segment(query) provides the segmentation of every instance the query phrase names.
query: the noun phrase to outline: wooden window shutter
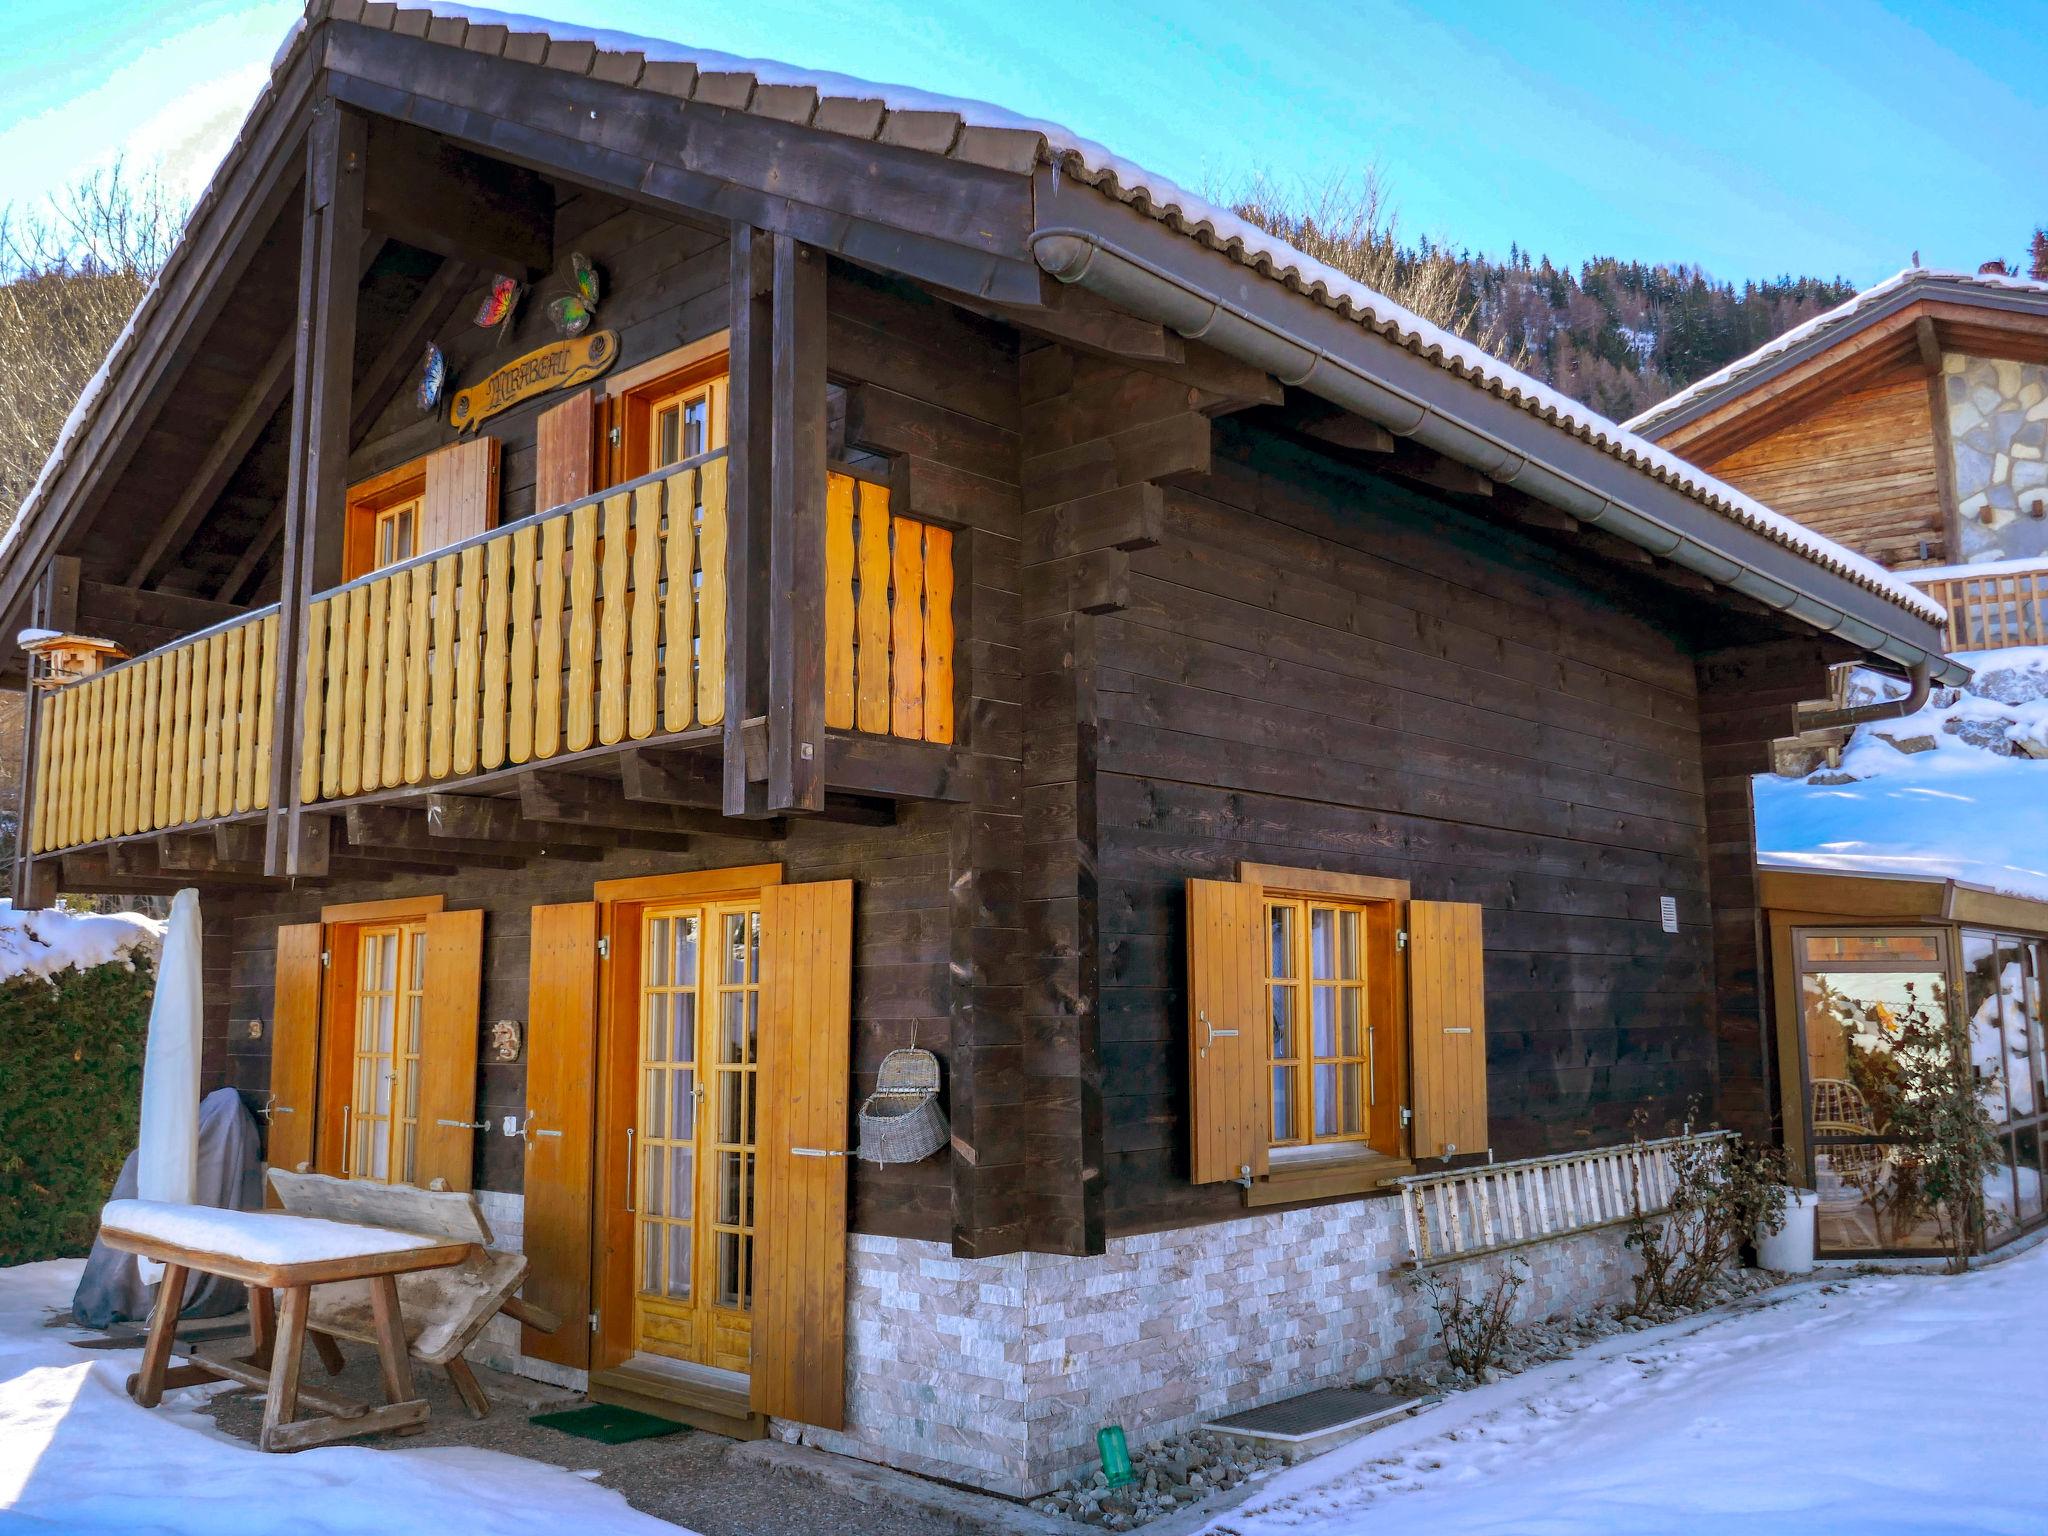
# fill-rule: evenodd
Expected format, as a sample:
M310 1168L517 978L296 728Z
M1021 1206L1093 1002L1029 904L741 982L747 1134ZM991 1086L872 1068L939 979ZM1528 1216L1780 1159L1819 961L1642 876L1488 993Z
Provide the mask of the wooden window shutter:
M829 1429L843 1428L845 1396L845 1290L851 1023L852 881L771 886L762 891L761 990L757 1078L757 1240L750 1403L754 1410Z
M313 1165L315 1172L346 1177L350 1120L348 1109L354 1094L354 1049L357 1024L354 1007L359 935L357 928L344 924L329 924L323 929L321 943L326 959L322 988L323 1029L320 1038L319 1099Z
M1414 1116L1413 1147L1417 1158L1484 1152L1489 1146L1481 907L1471 904L1412 900L1408 905L1409 1014Z
M541 414L538 419L535 511L544 511L573 502L595 492L599 487L599 402L596 390L584 388Z
M274 1003L271 1025L271 1103L268 1124L268 1159L270 1166L291 1170L313 1159L323 982L321 960L324 926L315 924L281 926L277 932Z
M425 553L482 533L496 524L501 443L496 437L479 436L454 443L428 456L425 467L425 485L418 553Z
M475 1103L479 1028L483 914L480 909L430 914L425 919L425 960L419 1064L420 1083L416 1126L414 1182L425 1188L438 1176L453 1190L469 1190L473 1185Z
M1253 882L1188 881L1188 998L1191 1123L1191 1178L1196 1184L1238 1180L1268 1173L1270 1093L1267 1005L1262 964L1263 888Z
M581 1369L589 1366L592 1265L592 1159L595 1108L598 952L598 905L593 902L532 908L526 1086L528 1130L524 1170L524 1249L531 1267L523 1288L524 1299L561 1317L561 1326L551 1335L524 1328L521 1349L530 1356Z

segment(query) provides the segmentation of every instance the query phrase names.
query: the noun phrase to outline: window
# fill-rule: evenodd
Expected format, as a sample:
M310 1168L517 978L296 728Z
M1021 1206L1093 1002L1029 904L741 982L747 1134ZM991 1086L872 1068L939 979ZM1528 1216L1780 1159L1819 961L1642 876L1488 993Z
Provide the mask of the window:
M1240 1182L1251 1205L1362 1191L1387 1176L1386 1159L1482 1153L1488 1146L1481 924L1474 905L1409 900L1407 882L1246 863L1235 881L1188 882L1191 1177L1195 1183Z
M604 385L609 423L609 483L618 484L726 447L729 380L728 337L722 332L609 378Z
M421 1033L425 980L425 928L423 920L363 927L357 933L354 1072L345 1171L348 1177L400 1183L415 1182Z
M343 580L352 580L420 553L427 489L426 458L420 458L350 488L347 501L343 559Z

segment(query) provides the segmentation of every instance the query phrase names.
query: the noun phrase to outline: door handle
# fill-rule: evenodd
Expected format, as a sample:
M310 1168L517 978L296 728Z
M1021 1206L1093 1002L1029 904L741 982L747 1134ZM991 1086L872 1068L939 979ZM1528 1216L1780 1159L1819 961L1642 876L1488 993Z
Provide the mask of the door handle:
M1207 1039L1203 1047L1205 1053L1218 1039L1237 1038L1241 1032L1237 1029L1218 1029L1209 1018L1205 1009L1197 1016L1207 1031Z
M815 1158L845 1158L848 1154L843 1151L806 1147L791 1147L790 1152L792 1156Z
M635 1188L637 1172L634 1153L635 1141L635 1127L629 1126L625 1130L627 1166L625 1183L626 1195L626 1210L628 1214L636 1212Z
M440 1118L435 1122L440 1127L478 1130L487 1128L487 1122L469 1122Z

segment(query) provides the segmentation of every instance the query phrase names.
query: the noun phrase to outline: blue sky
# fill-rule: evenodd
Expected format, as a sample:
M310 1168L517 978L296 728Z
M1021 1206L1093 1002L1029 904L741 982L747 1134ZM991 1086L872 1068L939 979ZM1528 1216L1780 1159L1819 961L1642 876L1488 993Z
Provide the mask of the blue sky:
M1142 6L1099 0L1078 8L865 0L860 5L723 0L683 8L669 0L528 0L560 18L984 99L1065 124L1190 187L1225 193L1253 173L1318 182L1378 163L1407 232L1502 254L1512 241L1570 263L1594 254L1698 263L1730 279L1796 272L1875 281L1920 254L1926 264L1971 267L1990 257L2022 258L2034 222L2048 219L2039 145L2048 141L2048 89L2048 45L2032 7L1946 4L1940 0L1647 6L1563 0L1534 4L1183 0ZM85 8L70 0L11 0L13 49L0 57L0 203L30 199L117 152L160 162L196 187L225 144L298 8L287 0L143 0Z

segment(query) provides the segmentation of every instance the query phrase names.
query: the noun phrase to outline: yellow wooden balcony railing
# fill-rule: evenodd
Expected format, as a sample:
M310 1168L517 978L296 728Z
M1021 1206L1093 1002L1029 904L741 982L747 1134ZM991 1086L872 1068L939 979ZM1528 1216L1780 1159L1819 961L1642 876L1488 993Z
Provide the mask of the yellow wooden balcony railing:
M36 796L31 819L30 847L37 852L159 830L267 808L276 659L277 611L273 605L51 693L45 702L36 755Z
M315 598L307 611L307 689L297 790L302 804L322 804L716 726L724 719L726 617L726 464L723 452L376 572ZM274 605L47 695L39 734L30 845L36 854L267 811L278 620ZM953 548L948 530L890 513L886 488L834 472L828 482L825 709L829 727L947 743L954 736Z
M1912 571L1902 572L1946 610L1947 648L1951 653L2048 644L2048 562L2039 568L1923 579Z

